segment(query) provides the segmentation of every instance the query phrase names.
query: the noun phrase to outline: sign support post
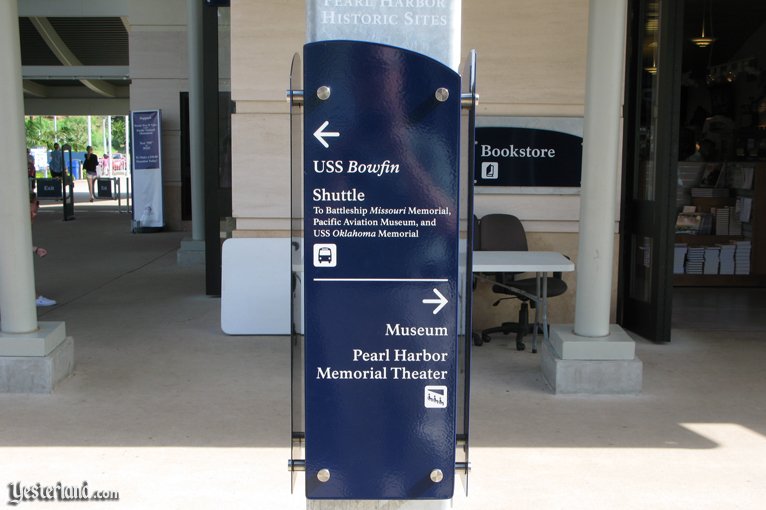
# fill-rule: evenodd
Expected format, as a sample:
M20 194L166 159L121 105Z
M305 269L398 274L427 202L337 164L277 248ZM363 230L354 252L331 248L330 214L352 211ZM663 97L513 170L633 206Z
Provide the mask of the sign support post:
M475 107L475 53L471 53L463 82L459 76L461 0L430 2L318 2L306 1L307 41L302 58L294 57L288 94L291 118L292 197L292 423L290 472L304 471L308 509L314 500L355 500L353 508L367 508L359 500L394 500L423 500L428 509L452 498L456 473L467 474L470 352L473 138ZM470 145L462 158L459 151L461 138Z

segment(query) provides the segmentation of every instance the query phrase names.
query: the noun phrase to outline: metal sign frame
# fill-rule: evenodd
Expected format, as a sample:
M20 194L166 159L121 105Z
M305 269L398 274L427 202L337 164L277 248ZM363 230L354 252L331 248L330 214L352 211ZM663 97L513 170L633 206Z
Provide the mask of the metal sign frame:
M294 487L296 472L306 470L306 460L302 457L306 443L305 416L303 412L306 398L304 391L305 378L304 296L305 264L311 264L315 257L314 250L304 246L307 226L303 225L304 213L310 214L303 199L303 137L301 131L305 97L303 92L300 55L294 56L287 99L290 105L291 120L292 186L292 247L293 269L292 276L294 301L293 312L293 332L291 338L291 404L292 408L291 457L287 465L292 474L290 487ZM453 310L461 315L459 322L460 332L455 376L458 392L449 394L457 410L457 429L453 429L452 457L456 470L464 476L464 485L467 491L467 475L470 467L468 453L470 382L470 365L471 283L470 270L473 226L472 218L473 152L473 132L475 125L475 111L478 98L476 91L476 54L472 51L465 64L463 91L457 86L458 110L462 107L467 113L463 121L463 133L468 135L468 152L460 171L460 192L465 196L459 206L461 210L460 222L462 234L460 254L462 270L460 294L460 307ZM422 485L413 492L390 492L385 489L361 495L346 487L343 494L322 491L321 486L331 478L330 470L322 469L317 472L307 473L307 497L359 499L405 499L428 498L443 499L451 496L454 475L451 469L446 475L441 469L430 472L431 484L437 484L447 478L450 491L430 494ZM327 121L318 126L307 126L306 143L321 143L326 150L342 134L332 129ZM312 101L325 101L333 93L318 86ZM441 308L441 296L431 299L437 308ZM337 255L325 254L325 261Z

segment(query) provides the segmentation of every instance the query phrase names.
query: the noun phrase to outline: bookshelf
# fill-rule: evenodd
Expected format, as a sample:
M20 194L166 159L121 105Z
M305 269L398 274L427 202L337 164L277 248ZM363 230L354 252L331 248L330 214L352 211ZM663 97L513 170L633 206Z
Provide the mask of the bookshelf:
M681 205L681 197L686 193L686 202L696 206L700 212L708 212L710 209L735 205L738 198L745 197L751 200L752 208L749 222L742 223L742 235L706 235L676 234L676 243L683 243L690 247L706 247L740 241L751 241L750 262L750 273L746 275L736 274L673 274L673 285L680 287L692 286L727 287L766 287L766 162L740 162L730 166L753 167L753 181L751 189L739 189L733 186L730 197L698 197L689 199L688 189L694 186L693 178L682 179L685 189L679 189L679 205Z
M700 235L676 234L675 238L677 243L684 243L690 246L708 246L717 244L728 243L732 241L742 240L744 237L740 235L733 236L729 235Z
M766 275L699 275L675 274L673 277L673 287L762 287L766 286Z

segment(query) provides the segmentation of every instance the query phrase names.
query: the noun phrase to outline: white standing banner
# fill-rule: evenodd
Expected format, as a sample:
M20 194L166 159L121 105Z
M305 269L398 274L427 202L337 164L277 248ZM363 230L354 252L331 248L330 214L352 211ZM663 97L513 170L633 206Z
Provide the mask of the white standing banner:
M131 162L133 189L133 232L139 232L155 231L164 228L162 176L161 114L161 110L131 111Z

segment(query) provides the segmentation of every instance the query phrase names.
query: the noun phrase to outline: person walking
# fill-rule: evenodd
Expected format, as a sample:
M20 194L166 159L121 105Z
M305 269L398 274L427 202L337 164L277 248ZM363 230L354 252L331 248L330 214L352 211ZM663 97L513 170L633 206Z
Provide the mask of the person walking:
M35 193L31 192L29 193L30 211L30 218L33 223L39 210L39 202ZM54 300L46 297L42 295L38 295L35 300L38 307L46 307L53 306L58 303ZM45 257L48 253L45 248L37 246L33 246L32 249L33 254L41 258Z
M36 170L35 159L31 152L29 148L27 148L27 167L30 191L33 191L35 187L36 175Z
M63 154L58 143L54 143L54 147L49 161L49 168L51 173L51 177L60 179L63 177L64 165Z
M83 168L86 172L90 198L90 202L93 202L95 197L94 188L94 182L97 177L97 172L96 168L99 164L97 156L93 152L92 146L87 146L85 157L83 164Z

